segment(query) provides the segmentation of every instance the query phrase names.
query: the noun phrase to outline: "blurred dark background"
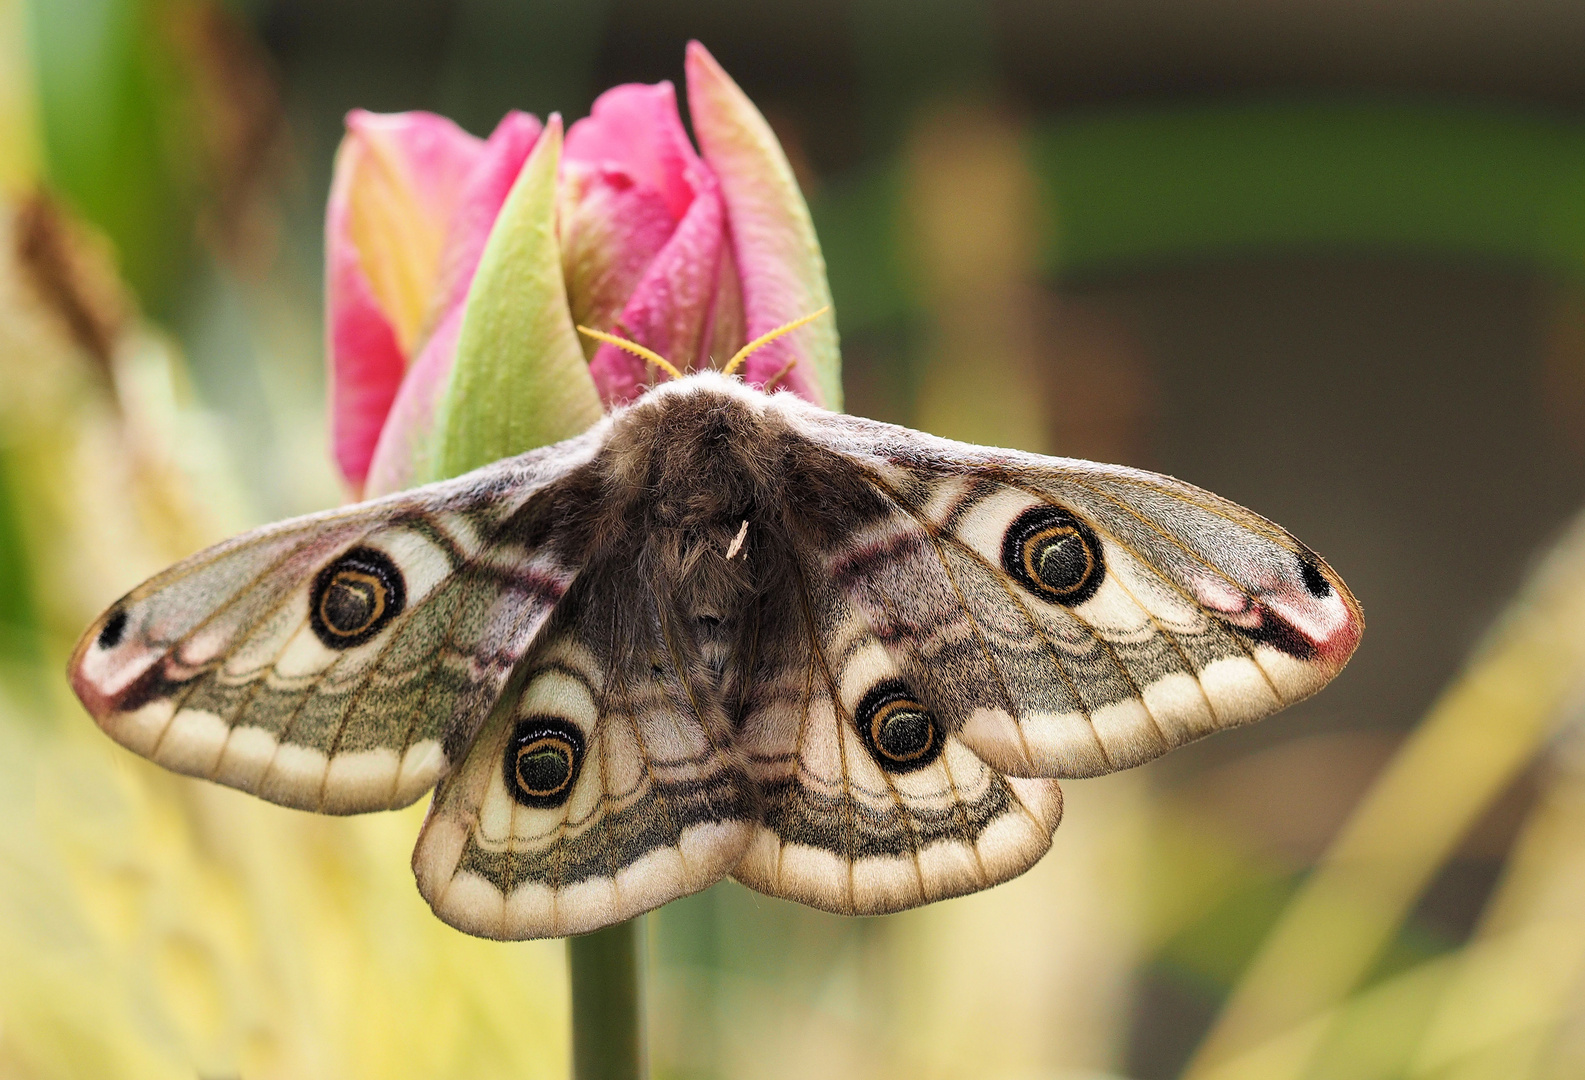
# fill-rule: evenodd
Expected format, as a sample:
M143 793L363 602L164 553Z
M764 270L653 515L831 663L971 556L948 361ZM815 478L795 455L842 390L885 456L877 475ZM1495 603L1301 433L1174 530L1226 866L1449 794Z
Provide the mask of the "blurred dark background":
M81 214L109 235L146 311L184 344L200 396L215 412L264 517L334 497L327 481L282 478L324 447L317 416L283 428L276 384L290 368L300 402L314 401L321 222L332 157L347 109L440 111L482 135L510 108L580 117L603 87L680 78L683 43L700 38L772 121L808 195L830 266L851 410L974 440L1156 468L1212 489L1279 521L1330 560L1362 600L1370 628L1350 669L1324 694L1269 722L1203 742L1141 771L1148 790L1197 801L1269 863L1270 874L1131 958L1115 1068L1141 1080L1177 1075L1261 933L1403 734L1422 716L1585 495L1585 6L1561 1L1202 0L1122 5L1094 0L825 0L747 5L710 0L251 0L237 5L38 0L31 9L44 175ZM830 948L880 949L868 924L757 923L764 902L719 889L660 915L656 963L679 974L655 1006L686 1049L693 1016L720 1015L743 978L819 985ZM1453 948L1470 933L1530 795L1526 773L1432 884L1387 965ZM677 1075L715 1074L731 1054L695 1047L674 1052ZM95 48L112 62L85 68Z

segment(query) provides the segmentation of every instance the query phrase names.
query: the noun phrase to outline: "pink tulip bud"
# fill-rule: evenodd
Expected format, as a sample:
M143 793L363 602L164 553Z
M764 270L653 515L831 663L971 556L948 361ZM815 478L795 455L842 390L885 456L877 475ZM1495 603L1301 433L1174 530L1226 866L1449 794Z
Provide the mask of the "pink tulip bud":
M605 92L567 134L555 183L556 244L533 250L559 256L570 322L614 332L653 349L684 370L722 363L750 337L830 303L823 266L804 204L779 146L757 110L696 42L687 53L690 101L705 155L697 154L682 125L672 84L624 85ZM353 492L378 495L425 479L438 408L450 385L459 340L479 342L477 330L462 335L476 269L501 209L542 130L535 117L510 113L486 142L469 135L444 118L425 113L379 115L354 111L337 158L327 217L327 314L335 458ZM775 382L816 402L839 408L835 336L828 319L825 330L808 326L751 358L743 373L752 384ZM584 344L589 376L606 408L637 398L658 376L644 361L613 346ZM499 351L516 363L534 364L534 342ZM491 296L495 309L512 298Z
M377 438L367 475L366 494L381 494L406 488L421 480L435 414L451 368L466 299L486 241L509 192L543 128L534 116L514 111L505 116L482 149L460 191L432 284L429 335L417 355L410 358L408 369Z
M746 341L831 304L823 259L808 210L785 155L769 125L749 99L698 41L687 46L686 64L690 110L704 158L720 181L741 288ZM748 358L742 374L751 386L772 382L826 408L841 410L840 356L834 318L821 318L763 347Z
M463 184L483 144L444 118L424 113L377 115L358 110L347 116L347 134L338 152L327 213L327 327L335 456L344 476L354 488L362 487L379 433L413 355L429 329L425 325L446 233Z
M570 301L579 324L618 333L665 356L681 369L708 366L711 320L723 245L723 215L716 179L694 150L680 121L673 86L667 81L653 86L625 85L608 90L597 99L590 115L569 129L563 171L564 195L561 235ZM643 360L606 343L591 350L591 373L607 405L631 400L646 388L650 375Z

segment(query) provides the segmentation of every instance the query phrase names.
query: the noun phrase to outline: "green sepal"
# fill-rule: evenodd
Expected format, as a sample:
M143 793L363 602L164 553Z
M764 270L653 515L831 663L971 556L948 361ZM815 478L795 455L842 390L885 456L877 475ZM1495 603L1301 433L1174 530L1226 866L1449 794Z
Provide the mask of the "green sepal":
M576 334L566 294L556 224L556 182L562 142L561 118L552 116L520 173L492 229L467 298L454 364L437 414L430 480L455 476L500 459L580 434L602 417L602 406Z

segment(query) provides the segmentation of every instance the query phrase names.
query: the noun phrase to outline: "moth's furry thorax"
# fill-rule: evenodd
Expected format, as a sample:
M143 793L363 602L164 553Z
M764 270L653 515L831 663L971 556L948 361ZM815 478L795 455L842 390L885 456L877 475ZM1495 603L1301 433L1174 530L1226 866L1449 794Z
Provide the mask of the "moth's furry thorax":
M653 392L614 418L612 436L597 462L610 491L625 492L628 512L642 505L646 525L689 530L722 526L729 518L734 531L738 521L767 504L767 497L778 485L777 463L788 429L781 403L724 378L700 376L676 382L670 392Z
M616 568L619 577L633 570L658 583L678 616L709 637L730 634L736 615L755 597L784 579L791 548L783 491L812 468L807 440L795 437L796 415L808 406L787 394L767 395L712 371L663 384L612 416L609 438L571 489L584 558L590 563Z

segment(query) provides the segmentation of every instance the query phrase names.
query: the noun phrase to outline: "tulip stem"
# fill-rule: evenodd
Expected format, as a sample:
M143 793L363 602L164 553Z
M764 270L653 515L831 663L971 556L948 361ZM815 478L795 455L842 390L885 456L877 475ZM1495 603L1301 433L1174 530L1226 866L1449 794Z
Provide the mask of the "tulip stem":
M643 994L645 935L644 916L639 917L585 935L568 939L572 1005L572 1080L648 1080L648 1071Z

